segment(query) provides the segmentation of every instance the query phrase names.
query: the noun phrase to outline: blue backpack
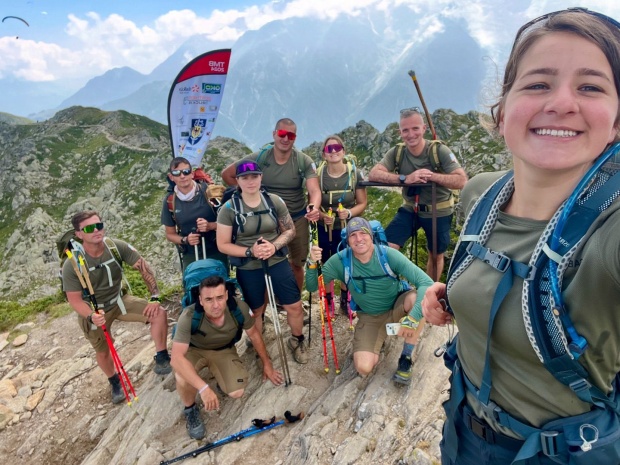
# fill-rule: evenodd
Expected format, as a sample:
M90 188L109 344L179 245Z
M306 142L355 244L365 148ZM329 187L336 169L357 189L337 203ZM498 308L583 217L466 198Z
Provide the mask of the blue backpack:
M192 319L191 334L199 334L206 336L204 332L200 330L201 323L205 315L204 311L198 300L200 283L206 278L213 276L218 276L224 279L226 288L228 292L227 307L237 323L237 332L233 340L225 346L214 350L220 350L231 347L241 339L244 321L243 314L237 305L236 296L237 291L241 292L236 279L229 277L226 267L221 261L213 259L204 259L193 262L186 267L183 274L183 281L184 293L181 303L183 309L182 312L187 310L185 309L194 303L194 313Z
M448 293L454 281L473 260L480 260L504 274L498 286L491 309L490 325L502 301L511 288L514 274L524 279L523 299L527 299L527 309L530 323L526 328L530 342L547 370L559 381L570 388L581 401L592 404L592 411L582 415L555 420L539 429L526 425L502 411L495 412L500 424L517 432L527 439L518 456L517 463L541 452L548 456L562 459L557 462L577 465L595 463L620 463L620 374L616 375L611 393L607 395L589 381L587 370L577 361L589 344L576 330L565 307L561 289L563 274L579 243L594 222L620 194L620 170L600 167L620 151L620 144L615 144L596 161L558 213L551 219L536 248L529 264L517 262L504 254L485 247L485 243L492 229L492 223L501 205L506 201L513 189L513 172L508 172L487 189L474 206L466 221L448 273L447 286ZM481 388L475 393L467 383L453 382L453 393L446 409L454 415L467 390L476 395L483 405L493 405L489 398L491 387L490 371L485 368ZM456 350L456 336L444 356L447 367L452 370L455 378L462 376ZM456 444L448 439L452 432L448 431L446 441L451 456L456 454ZM490 346L487 346L487 365Z
M387 259L387 248L389 247L384 228L378 220L370 220L369 222L372 229L375 253L379 260L381 266L385 275L369 277L353 277L353 270L352 252L347 241L348 235L346 227L341 230L341 241L338 247L338 255L343 263L344 271L345 284L349 290L351 284L357 293L363 293L356 284L354 280L377 279L387 276L401 283L400 293L408 290L412 288L407 281L400 279L398 275L391 269ZM351 308L356 310L357 306L351 296Z

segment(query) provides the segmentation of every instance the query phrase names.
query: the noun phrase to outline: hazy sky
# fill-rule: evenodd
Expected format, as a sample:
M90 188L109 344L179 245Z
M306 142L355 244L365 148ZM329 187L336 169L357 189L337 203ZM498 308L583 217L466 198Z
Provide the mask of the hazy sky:
M86 80L115 67L128 66L147 74L193 34L204 33L213 41L236 39L246 31L257 29L275 19L312 16L328 21L342 15L372 14L375 9L388 10L395 5L409 5L413 14L426 17L431 25L439 25L442 17L463 18L468 24L471 33L492 57L502 59L501 52L507 48L518 26L540 14L577 5L573 2L557 0L358 0L232 0L191 2L167 0L3 0L0 9L1 16L14 15L29 21L30 27L17 20L8 19L0 24L0 77L43 82L70 79ZM620 19L620 2L613 0L582 0L578 5L590 8Z

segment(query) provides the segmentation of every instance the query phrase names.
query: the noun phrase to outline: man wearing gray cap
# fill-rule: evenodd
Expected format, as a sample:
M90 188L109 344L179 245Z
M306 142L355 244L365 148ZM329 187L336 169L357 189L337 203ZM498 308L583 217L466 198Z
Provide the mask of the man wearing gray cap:
M411 355L423 326L422 319L421 304L426 288L434 283L428 275L399 252L387 246L374 244L373 231L369 222L365 218L357 217L349 221L346 229L347 247L329 259L322 267L324 281L338 280L346 283L357 309L359 319L355 332L353 346L353 354L354 366L360 375L367 376L378 363L380 350L387 336L386 324L400 322L401 326L397 334L405 339L403 351L400 357L397 370L393 378L396 382L407 384L411 381L412 364ZM321 248L312 245L306 273L306 287L311 293L318 289L317 261L321 260Z

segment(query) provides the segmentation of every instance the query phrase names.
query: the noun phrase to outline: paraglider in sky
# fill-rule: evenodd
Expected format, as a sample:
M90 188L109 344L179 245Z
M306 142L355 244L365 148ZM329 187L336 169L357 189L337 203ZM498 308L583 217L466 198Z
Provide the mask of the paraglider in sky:
M13 19L21 21L29 27L29 23L25 20L22 18L15 16L5 16L2 20L2 22L4 22L8 19Z

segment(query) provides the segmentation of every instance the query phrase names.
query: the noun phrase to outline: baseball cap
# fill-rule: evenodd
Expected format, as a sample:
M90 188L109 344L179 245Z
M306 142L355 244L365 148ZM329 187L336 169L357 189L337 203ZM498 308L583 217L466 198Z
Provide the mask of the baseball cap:
M355 217L348 221L346 228L347 230L347 235L357 231L362 231L372 236L372 228L369 222L365 219L361 217Z
M260 167L256 162L252 160L245 159L236 163L236 177L240 177L251 174L262 174L262 171Z

